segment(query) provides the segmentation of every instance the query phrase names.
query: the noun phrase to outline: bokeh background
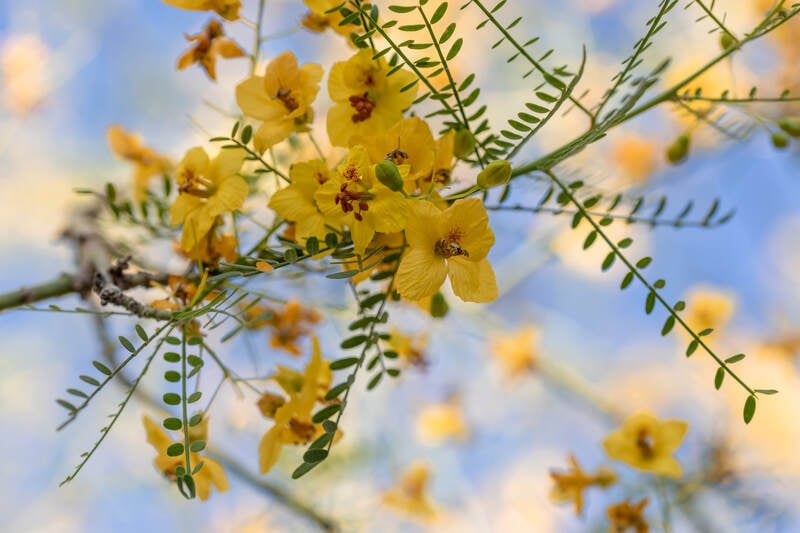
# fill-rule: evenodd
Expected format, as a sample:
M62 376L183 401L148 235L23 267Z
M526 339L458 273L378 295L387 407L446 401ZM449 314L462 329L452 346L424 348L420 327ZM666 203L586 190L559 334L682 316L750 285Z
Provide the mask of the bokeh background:
M621 270L600 273L601 250L581 251L585 230L570 231L568 217L493 212L492 225L498 241L491 255L502 296L490 306L465 305L450 297L451 313L434 322L412 309L397 309L405 333L425 336L426 368L410 368L397 380L355 395L344 418L345 436L326 465L297 482L288 479L302 452L289 448L268 478L353 531L603 531L605 507L625 497L650 497L648 515L657 530L659 499L647 477L604 457L600 442L617 424L602 412L602 404L626 415L642 409L690 422L690 431L677 455L688 477L709 467L709 447L718 446L733 478L695 491L690 508L673 510L674 531L800 531L795 495L800 491L798 353L800 317L800 157L797 141L786 150L774 149L764 126L747 114L772 118L800 114L797 107L781 104L730 110L726 120L755 127L746 140L732 143L672 108L653 110L577 156L562 168L605 190L669 196L668 215L692 199L702 209L716 199L737 214L725 226L709 229L613 225L612 235L635 237L635 253L655 256L650 274L668 279L667 295L675 301L703 290L723 299L714 344L722 354L749 353L736 369L757 387L779 389L781 394L760 400L755 420L746 428L741 421L742 394L729 382L718 393L712 388L714 365L700 355L686 361L684 336L659 337L662 315L645 316L641 288L618 291ZM188 46L182 34L199 32L211 14L177 10L155 0L0 2L0 200L0 292L72 271L72 249L57 238L78 200L73 188L130 183L131 168L109 152L105 129L113 123L142 134L148 144L178 161L186 149L228 132L237 112L232 87L248 73L247 59L221 61L216 85L198 68L175 72L175 61ZM66 487L57 487L93 440L123 391L111 388L67 430L54 432L64 412L52 401L89 369L101 348L87 316L19 310L0 314L0 432L0 514L4 531L314 531L314 524L230 474L231 490L202 504L186 501L156 473L140 419L148 406L134 403L81 475ZM539 34L564 63L576 64L582 43L587 45L587 102L599 96L656 9L656 2L601 0L518 2L507 9L526 15L523 38ZM766 96L797 84L798 20L777 36L766 39L699 81L711 94L726 89L743 96L755 82ZM305 9L301 2L267 0L264 61L289 48L303 61L317 61L327 68L350 53L335 35L313 35L296 26ZM666 57L674 58L666 77L675 80L718 52L718 38L696 8L677 9L647 57L649 66ZM486 54L487 39L468 32L457 73L477 72L493 124L501 124L529 89L502 55ZM224 388L212 414L211 439L255 470L257 441L269 425L253 406L254 399ZM318 306L326 318L319 328L326 358L334 358L353 312L352 300L338 281L287 279L268 288L276 297L296 297ZM621 482L607 492L590 491L583 517L549 499L551 469L564 469L570 452L588 469L614 465ZM428 494L439 516L429 523L387 508L382 496L415 460L429 465ZM245 375L278 363L298 366L299 361L269 348L265 333L251 332L231 345L229 358ZM537 362L532 371L512 377L492 349L498 339L512 339L527 327L535 330L525 346ZM766 2L720 1L717 8L737 32L752 27ZM520 161L558 146L582 123L575 111L547 131ZM693 131L692 157L678 167L666 165L663 149L686 129ZM444 403L466 429L443 439L429 411ZM247 50L252 45L252 28L233 22L227 32ZM521 202L541 195L541 184L530 180L514 190ZM460 13L464 30L478 22L474 9ZM114 334L128 334L132 325L123 319L112 322ZM317 106L320 126L328 99L322 90ZM82 304L75 296L57 301L65 309ZM154 371L144 386L156 390L161 371ZM245 17L255 18L255 1L245 0Z

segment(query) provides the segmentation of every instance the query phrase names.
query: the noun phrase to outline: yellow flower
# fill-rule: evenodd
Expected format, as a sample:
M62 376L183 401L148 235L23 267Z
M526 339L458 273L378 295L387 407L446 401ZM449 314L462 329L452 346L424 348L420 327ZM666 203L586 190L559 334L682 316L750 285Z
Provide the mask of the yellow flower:
M383 57L372 60L372 49L365 49L358 52L347 61L334 63L329 76L328 85L329 94L334 103L327 116L327 129L330 141L335 146L352 146L351 137L357 135L368 137L388 129L402 118L402 112L415 100L416 86L401 93L402 88L415 80L415 74L402 69L387 77L390 68Z
M313 117L311 106L319 90L319 84L324 72L320 65L308 63L298 67L297 60L292 51L285 51L274 59L267 67L264 76L253 76L238 84L236 88L236 100L245 115L261 121L261 125L254 135L254 145L261 153L287 138L294 131L308 131L308 125Z
M320 186L315 195L315 200L324 217L346 224L350 229L356 254L362 255L372 240L375 232L390 233L403 230L407 222L409 214L408 204L402 194L392 191L376 180L368 153L363 146L357 145L350 150L346 160L338 167L337 172L332 178Z
M417 180L430 176L433 167L435 143L428 124L418 117L411 117L402 119L393 126L384 132L378 131L369 136L355 135L350 140L355 144L364 144L374 164L384 160L389 160L397 166L404 178L404 188L406 192L413 193L417 188Z
M717 333L730 321L736 306L735 296L729 292L709 287L699 286L690 290L686 297L686 308L682 316L685 322L696 332L711 328Z
M607 508L607 515L610 525L610 533L623 533L631 530L637 533L648 533L649 529L649 525L642 513L648 502L647 498L643 498L639 503L633 504L628 500L618 503Z
M551 500L557 503L572 501L576 515L581 515L583 507L583 493L586 488L593 486L607 487L617 481L614 472L606 468L600 468L596 473L591 475L584 472L573 455L569 455L570 470L566 472L551 471L550 475L554 483L550 493Z
M352 42L349 37L354 28L351 24L339 25L343 18L339 10L329 12L333 8L341 5L340 0L303 0L310 11L302 18L301 23L306 29L318 33L330 29L347 38L347 42L352 46Z
M211 19L202 32L192 36L186 36L187 40L195 44L178 59L177 67L179 70L184 69L195 63L199 63L212 80L216 80L216 73L215 69L217 56L228 58L242 57L246 55L242 49L232 40L226 37L220 21Z
M176 468L181 465L185 470L185 454L173 457L167 455L167 448L173 443L169 436L149 417L144 416L143 421L146 432L147 440L156 450L158 454L154 461L157 468L170 480L174 480ZM196 453L190 453L190 461L193 468L202 461L203 465L197 473L193 475L197 495L201 500L205 500L209 497L212 485L220 492L228 491L228 482L222 466L215 460L207 456L201 456ZM194 426L199 432L194 435L205 442L205 427ZM200 426L207 422L204 418Z
M443 212L427 201L413 202L413 212L406 229L406 236L409 248L402 258L397 275L397 288L400 295L409 300L419 300L436 292L449 275L454 294L465 301L478 302L490 302L497 298L498 292L494 272L486 256L494 242L494 235L488 224L488 216L482 202L475 198L457 200Z
M322 242L330 231L326 226L337 226L335 220L328 220L319 210L314 200L314 195L321 185L331 179L331 173L323 160L317 159L311 161L296 163L291 166L289 173L291 180L291 185L274 193L269 202L269 207L274 210L277 214L295 224L295 239L307 239L314 236Z
M275 409L274 414L274 424L263 436L259 445L259 466L261 473L265 474L270 471L277 461L279 457L284 444L301 444L309 442L323 432L321 426L313 424L311 420L312 410L320 395L320 389L329 385L330 370L326 374L327 363L322 360L318 340L313 338L312 356L302 376L302 382L298 391L291 383L297 383L296 378L288 382L285 388L290 395L290 399ZM283 387L283 381L278 380Z
M177 251L182 255L189 259L200 262L207 266L216 266L222 258L229 262L235 261L237 257L236 248L237 242L235 236L231 234L220 234L216 228L221 223L221 217L216 217L215 222L211 230L202 238L189 250L185 250L176 245Z
M248 186L244 179L237 174L243 163L246 153L243 149L223 149L215 159L211 160L202 148L196 147L188 151L175 171L180 193L169 210L172 225L183 224L181 247L186 252L191 252L215 226L217 216L241 207L248 193Z
M614 170L621 172L622 176L636 184L641 183L647 179L657 167L660 156L656 143L643 137L634 135L629 135L617 139L612 145L611 159L614 165Z
M455 130L451 130L446 133L436 140L434 148L435 158L432 172L418 181L418 186L422 193L426 193L430 187L431 181L435 183L434 187L440 187L450 183L452 176L452 170L454 163L454 143L456 134Z
M517 378L533 369L537 360L536 347L539 341L540 332L532 326L526 326L514 334L497 336L490 341L490 352L500 363L507 377L512 378Z
M133 178L134 186L133 196L136 201L143 199L152 176L161 175L169 171L172 165L169 160L143 144L142 139L137 135L131 134L118 125L110 125L107 130L107 139L112 152L118 156L134 164L134 174Z
M389 348L397 353L400 360L412 366L425 367L427 364L424 351L427 345L428 339L426 334L421 334L413 336L404 333L393 327L390 331L390 337L387 342Z
M418 416L416 423L417 434L423 442L437 444L449 439L464 440L468 437L469 432L464 418L460 404L455 398L450 401L429 405Z
M426 520L430 520L436 517L436 511L427 495L427 490L430 474L428 467L423 463L415 462L405 471L396 486L383 494L383 502L391 508L402 513Z
M622 427L609 435L603 442L604 449L610 458L623 462L635 468L661 475L677 478L681 477L682 471L680 463L671 455L680 445L688 428L688 423L678 420L666 420L662 422L649 413L640 412L630 417L624 423Z
M180 9L200 11L214 11L220 16L229 21L233 21L239 19L239 11L241 7L241 0L162 0L167 4Z

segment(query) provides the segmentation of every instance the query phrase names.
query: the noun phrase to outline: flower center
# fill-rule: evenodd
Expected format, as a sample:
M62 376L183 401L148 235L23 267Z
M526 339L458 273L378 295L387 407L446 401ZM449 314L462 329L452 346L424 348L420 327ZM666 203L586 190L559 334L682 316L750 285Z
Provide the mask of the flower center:
M342 210L345 214L353 212L355 219L359 222L363 220L363 213L370 209L367 200L374 198L370 193L364 192L351 191L348 188L351 183L342 183L340 190L335 197L335 204L340 205Z
M212 181L200 175L196 174L191 169L186 169L179 175L179 192L203 198L207 198L213 195L216 189Z
M641 429L638 434L636 441L636 445L641 455L645 459L649 459L653 457L654 453L654 448L652 436L644 429Z
M287 89L282 87L278 89L278 90L274 98L279 100L285 107L289 112L293 112L295 110L299 108L299 104L297 100L292 95L291 89Z
M462 256L469 257L468 251L461 247L462 232L458 229L454 229L447 233L446 237L437 241L434 247L434 252L442 258L448 258L456 256Z
M393 163L398 166L405 163L409 158L408 153L398 148L390 152L385 156L385 160L391 161Z
M310 441L316 431L314 424L298 420L296 418L292 418L288 425L290 430L300 443L304 443Z
M371 114L376 105L375 101L369 98L368 92L364 92L363 94L350 96L349 99L350 105L354 108L355 112L351 117L352 122L357 123L368 120L371 116Z

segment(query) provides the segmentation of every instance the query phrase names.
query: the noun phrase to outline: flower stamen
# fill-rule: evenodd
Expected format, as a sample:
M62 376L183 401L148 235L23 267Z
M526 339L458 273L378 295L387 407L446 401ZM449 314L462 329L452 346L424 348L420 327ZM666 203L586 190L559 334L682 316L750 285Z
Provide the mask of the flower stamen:
M363 94L350 96L349 99L350 104L356 111L351 117L352 123L357 123L365 121L369 119L373 110L376 106L376 102L368 97L368 92L364 92Z

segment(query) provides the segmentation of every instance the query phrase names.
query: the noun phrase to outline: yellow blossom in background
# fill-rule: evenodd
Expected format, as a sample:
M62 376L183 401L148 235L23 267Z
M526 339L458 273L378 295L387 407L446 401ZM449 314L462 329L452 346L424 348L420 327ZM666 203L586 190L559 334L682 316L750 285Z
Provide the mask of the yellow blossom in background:
M245 53L234 41L226 37L221 22L211 19L202 32L192 36L187 35L186 39L194 45L178 59L177 66L179 70L184 69L198 62L212 80L216 80L216 62L217 56L228 58L245 57Z
M210 266L216 266L222 258L231 263L238 257L236 250L237 242L235 236L231 234L221 234L215 229L221 222L221 217L216 217L213 228L189 250L185 250L177 245L177 251L183 256L191 260L200 262L205 265Z
M140 136L130 133L120 126L112 125L107 128L107 139L112 152L116 155L130 162L134 166L133 185L133 198L138 201L144 198L148 187L152 178L169 172L172 166L171 162L165 157L159 154L152 149L144 145Z
M404 472L395 487L383 493L383 503L394 510L410 516L424 520L433 520L436 516L436 511L427 494L430 475L430 470L424 463L415 462Z
M445 279L449 277L454 294L466 302L490 302L497 298L498 292L494 272L486 256L494 242L494 235L488 224L488 216L482 202L475 198L457 200L443 212L430 202L418 201L412 203L413 210L406 229L406 236L409 247L402 259L397 274L397 289L402 297L411 300L419 300L438 291Z
M311 31L319 33L329 29L347 38L347 42L352 45L352 42L349 37L351 32L355 29L351 24L339 25L343 18L339 10L328 12L333 8L341 5L340 0L303 0L304 4L308 7L309 11L301 20L301 25Z
M270 340L270 347L284 350L296 356L301 354L300 348L297 343L299 339L310 334L312 325L320 321L322 317L318 311L311 307L305 307L297 299L289 299L281 310L271 308L272 315L263 322L273 331Z
M423 367L427 365L425 354L428 338L426 334L410 335L402 332L398 329L393 327L390 331L390 337L387 342L389 348L397 353L399 359L407 364L414 366Z
M570 468L567 472L551 471L550 475L554 483L550 493L551 500L557 503L573 501L575 514L579 516L582 514L584 500L583 491L590 486L598 486L604 488L616 482L616 474L608 468L601 468L594 474L589 474L583 471L574 456L570 454L569 459Z
M40 104L52 87L53 82L49 79L50 67L50 52L47 46L38 35L31 34L18 34L7 37L0 50L0 78L2 82L0 89L3 107L12 113L24 115L32 111Z
M656 143L644 137L636 135L627 135L613 140L611 151L612 173L621 177L632 184L642 184L656 169L662 156Z
M253 140L255 148L262 152L287 138L294 131L308 131L308 125L313 117L311 106L316 97L323 74L323 68L318 64L308 63L298 67L296 56L290 51L285 51L270 62L264 76L253 76L239 83L236 88L236 100L244 115L263 122L255 133Z
M346 225L350 228L355 252L362 256L372 240L376 232L391 233L405 229L409 214L408 203L401 193L392 191L376 180L369 155L363 146L357 145L350 150L346 159L337 169L336 174L319 188L315 194L316 203L324 217Z
M428 405L419 414L416 421L416 429L419 439L423 442L430 444L438 444L447 440L465 440L469 434L468 428L463 416L463 412L460 402L454 397L446 402Z
M404 245L404 236L403 232L395 232L391 233L376 233L367 248L375 250L381 249L381 251L373 253L370 258L370 262L381 260L392 254L396 253L401 250ZM386 263L380 262L370 269L361 270L357 262L348 262L342 265L343 270L360 270L357 274L349 278L351 283L357 284L369 279L372 274L393 269L392 263Z
M174 7L187 10L200 11L214 11L220 16L229 21L233 21L239 19L239 14L242 4L241 0L162 0L167 4Z
M337 226L335 220L329 220L320 212L314 199L314 195L321 185L331 179L331 173L323 160L317 159L311 161L295 163L290 168L289 175L292 183L287 187L279 190L273 194L269 202L269 207L279 215L295 224L295 236L296 240L315 237L322 242L330 231L326 226Z
M730 292L708 286L699 286L691 289L685 296L686 308L681 315L683 319L696 333L709 328L713 329L712 337L726 326L730 320L736 308L736 296Z
M644 498L634 505L628 500L612 505L607 508L607 515L610 527L610 533L621 533L633 531L635 533L648 533L649 529L649 525L646 519L643 515L643 511L648 502L647 498Z
M435 146L433 136L427 123L418 117L413 117L402 119L393 126L384 132L376 132L368 136L355 136L350 139L354 144L361 144L365 146L373 163L378 163L384 160L389 160L397 166L404 178L404 188L406 192L413 193L417 188L417 180L431 176L434 159L434 150Z
M401 93L402 88L415 80L415 75L407 70L401 69L388 78L387 74L390 68L383 57L373 60L371 50L365 49L358 52L347 61L334 63L329 76L328 85L329 94L334 103L327 116L327 131L332 145L346 147L352 145L351 138L357 135L368 137L386 131L402 118L402 112L411 105L416 95L416 86Z
M418 180L418 186L421 193L427 193L430 187L432 181L435 187L440 187L449 184L452 178L452 170L454 163L454 143L456 134L455 130L450 130L435 141L434 150L435 157L432 172L428 175Z
M167 449L173 442L160 426L148 417L144 415L143 420L146 432L147 440L156 450L158 454L154 461L157 468L170 480L174 480L176 476L175 471L178 466L186 467L184 454L173 457L167 455ZM215 459L195 453L190 453L190 461L193 468L202 461L203 465L197 473L192 476L195 482L197 496L203 501L209 497L212 486L222 493L228 490L228 481L223 468ZM200 428L201 434L196 435L205 439L207 428Z
M682 476L682 467L672 454L681 444L688 428L688 423L678 420L670 420L660 421L649 413L640 412L631 416L624 422L622 427L610 434L603 442L603 447L610 458L623 462L635 468L660 475L677 478Z
M218 216L242 207L248 192L248 186L244 179L237 174L243 164L246 153L243 149L224 149L212 161L202 148L196 147L188 151L176 169L176 178L180 193L170 208L171 224L183 224L181 246L184 251L189 253L202 241L215 225Z
M539 330L532 326L527 326L512 334L501 334L493 336L490 342L489 349L490 353L499 363L508 378L517 378L530 371L535 367L540 335Z
M274 425L265 433L260 442L258 450L259 454L259 466L261 473L265 474L270 471L279 458L283 445L288 444L303 444L309 442L323 432L322 427L311 422L312 410L319 397L320 378L326 375L324 369L328 364L322 360L318 339L312 338L312 356L302 376L302 383L299 390L295 393L290 395L290 399L275 409L274 414Z

